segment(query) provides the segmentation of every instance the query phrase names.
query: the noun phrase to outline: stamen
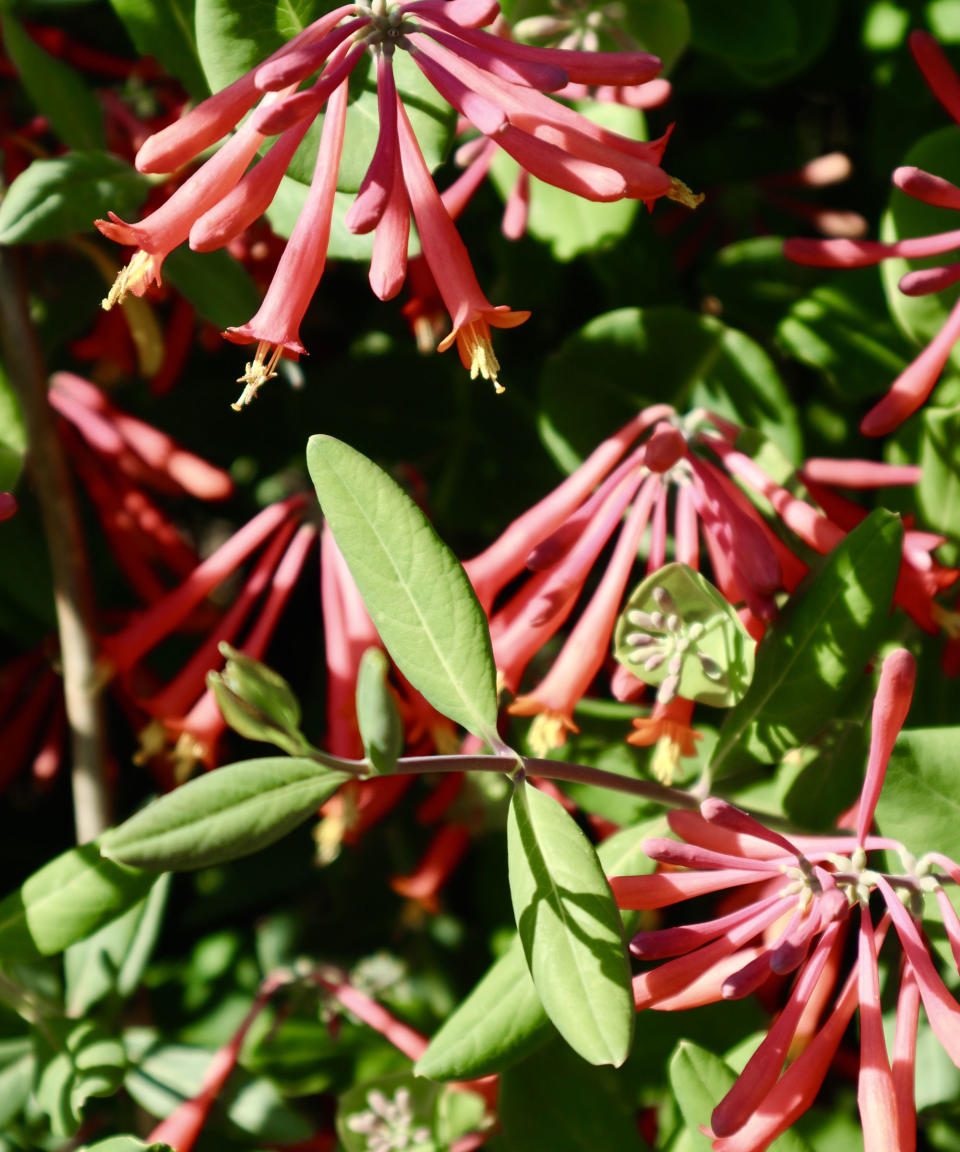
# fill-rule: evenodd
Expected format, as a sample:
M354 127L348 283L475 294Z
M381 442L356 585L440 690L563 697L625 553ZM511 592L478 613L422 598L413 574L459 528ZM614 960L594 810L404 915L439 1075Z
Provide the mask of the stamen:
M498 380L500 365L494 353L485 323L474 321L465 326L464 337L470 356L470 378L475 379L479 376L491 381L497 394L502 394L505 390Z
M697 208L704 198L704 193L695 194L684 182L672 176L670 189L666 193L667 198L677 202L691 209Z
M254 361L246 364L243 376L236 381L245 385L244 389L237 401L231 405L233 410L239 411L253 401L262 385L277 375L276 368L283 351L282 346L271 347L267 341L259 341Z
M116 303L122 303L129 291L140 296L150 280L155 278L153 263L153 255L143 250L138 250L129 263L120 270L108 295L101 303L102 310L109 311Z

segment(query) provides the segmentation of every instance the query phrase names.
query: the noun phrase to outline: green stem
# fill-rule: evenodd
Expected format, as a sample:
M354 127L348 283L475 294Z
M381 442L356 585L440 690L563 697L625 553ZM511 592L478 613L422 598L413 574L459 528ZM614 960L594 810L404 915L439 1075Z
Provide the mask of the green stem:
M527 775L589 785L627 793L673 808L698 809L700 801L697 797L683 790L669 787L652 781L639 780L601 769L550 759L511 756L458 755L401 758L397 764L397 774L424 774L436 772L469 771L486 771L512 775L519 761Z

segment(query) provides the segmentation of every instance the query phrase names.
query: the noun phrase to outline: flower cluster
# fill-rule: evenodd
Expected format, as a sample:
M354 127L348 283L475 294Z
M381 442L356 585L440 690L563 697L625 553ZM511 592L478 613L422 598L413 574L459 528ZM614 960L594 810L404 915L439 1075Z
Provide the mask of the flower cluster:
M913 657L899 649L884 661L873 709L871 743L854 836L785 836L722 800L706 799L699 811L673 811L667 819L678 839L647 840L643 849L667 869L654 875L615 877L610 881L621 908L662 909L708 894L737 893L734 910L708 921L640 932L632 941L631 952L644 961L666 961L634 976L636 1008L675 1010L746 996L775 976L794 978L786 1003L741 1075L713 1113L711 1125L715 1152L761 1152L811 1105L856 1009L860 1015L859 1105L867 1149L910 1149L915 1143L914 1073L919 1006L922 1002L932 1029L952 1060L960 1066L960 1007L947 991L933 963L920 924L924 893L935 893L955 960L960 965L960 922L943 886L960 882L960 866L936 852L917 862L897 841L869 834L891 751L910 707L915 677ZM897 1023L891 1062L883 1032L877 952L892 925L902 947ZM866 866L869 853L898 851L905 867L902 875L887 875ZM848 937L857 931L854 962L844 974ZM871 894L879 896L878 908L871 908Z
M345 131L349 80L369 52L375 57L380 133L371 164L344 222L355 233L375 232L370 278L375 293L385 300L399 292L405 278L411 212L424 254L454 327L439 348L456 344L465 367L497 383L498 365L490 344L490 327L514 327L530 314L490 304L478 284L466 250L433 183L395 82L392 60L397 49L406 51L443 99L533 176L592 200L673 198L694 204L688 189L659 168L663 142L641 143L602 128L548 95L571 85L639 85L655 77L660 60L644 52L609 53L529 47L482 30L500 13L496 0L377 0L342 5L318 19L257 67L147 140L135 160L141 172L171 172L238 128L229 140L156 210L136 225L114 217L96 224L107 237L138 248L105 302L106 307L159 281L164 257L185 240L202 252L226 245L266 210L310 124L325 109L315 173L306 201L259 312L247 323L227 330L228 340L258 345L243 378L242 407L273 374L280 357L304 353L298 329L324 270ZM267 137L278 137L267 153L251 166Z
M800 473L811 496L805 499L778 482L736 445L741 429L728 420L700 409L683 418L665 404L645 409L599 447L559 487L514 522L490 547L464 566L489 617L494 653L502 685L516 693L528 663L569 618L603 549L617 536L607 567L543 681L509 705L511 713L536 716L532 738L537 749L562 746L568 731L577 731L572 712L607 659L613 629L647 529L647 573L663 567L671 537L675 558L699 571L703 539L714 581L756 639L777 611L775 593L792 590L809 568L804 556L829 553L866 513L835 490L835 486L854 489L916 483L919 469L859 461L809 460ZM931 611L932 595L955 580L956 572L942 568L929 554L943 538L911 530L906 533L897 600L923 627L937 631ZM746 494L766 503L796 543L789 548ZM497 598L526 568L532 575L501 604Z
M867 413L861 424L861 431L868 436L885 436L920 408L929 397L960 335L960 300L953 307L940 332L894 382L885 396ZM960 246L960 230L955 229L922 237L908 238L889 243L846 239L817 240L796 238L785 241L784 255L799 264L830 268L855 268L875 265L893 256L911 260L943 256ZM932 92L954 121L960 124L960 80L933 35L915 30L909 37L911 52ZM960 210L960 188L945 178L911 166L897 168L892 175L893 185L906 194L936 208ZM951 288L960 278L960 263L955 262L910 271L901 278L898 289L908 297L924 296Z

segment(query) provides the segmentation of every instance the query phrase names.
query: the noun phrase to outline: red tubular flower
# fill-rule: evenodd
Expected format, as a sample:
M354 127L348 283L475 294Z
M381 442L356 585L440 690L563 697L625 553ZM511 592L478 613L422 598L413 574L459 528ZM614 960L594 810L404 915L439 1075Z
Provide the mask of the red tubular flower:
M891 750L909 709L914 673L913 657L899 649L884 661L874 706L870 748L861 798L857 836L786 837L719 799L704 800L699 815L686 810L669 813L668 822L679 840L647 840L643 850L672 870L660 874L610 879L621 908L657 909L701 895L738 889L737 909L708 921L638 933L630 948L643 961L666 961L633 978L637 1006L671 1010L744 995L773 974L796 973L787 1001L745 1069L713 1113L711 1126L715 1152L761 1152L813 1102L855 1009L860 1009L860 1063L858 1100L866 1148L872 1152L911 1149L916 1136L913 1079L919 1002L923 1004L932 1028L952 1060L960 1066L960 1006L947 991L932 962L919 923L905 906L897 889L914 897L926 890L937 892L949 936L960 926L942 884L960 878L960 866L934 851L917 866L900 843L867 834ZM877 951L891 923L904 951L898 1022L891 1063L882 1026ZM888 877L867 867L869 853L895 849L908 866L907 876ZM841 988L837 989L853 907L859 907L857 954ZM837 996L823 1023L796 1048L809 1010L834 990ZM871 921L868 896L875 889L887 909L878 925Z
M894 382L887 394L867 414L860 425L862 433L882 437L896 428L926 402L944 368L960 335L960 303L954 306L939 333ZM947 254L960 244L960 230L953 230L925 237L905 239L891 243L843 239L829 240L791 239L785 242L784 254L796 263L819 267L846 268L870 266L890 257L915 259ZM909 38L910 49L929 87L949 115L960 125L960 80L934 37L924 31L913 31ZM900 167L892 174L893 183L905 194L936 207L960 210L960 188L943 178L912 167ZM909 296L939 292L960 280L960 264L955 263L908 273L900 281L899 290Z
M814 552L828 553L866 513L829 487L833 481L855 489L916 482L919 470L858 461L811 461L808 484L818 503L794 495L736 447L741 428L702 409L682 418L666 405L646 409L605 442L552 493L519 518L484 552L464 565L490 621L493 650L502 684L516 692L528 663L572 614L590 571L606 544L616 534L617 543L604 576L543 681L509 706L514 714L538 716L532 734L539 752L562 744L574 726L572 711L602 667L642 536L649 525L648 574L664 564L671 535L676 558L696 569L701 565L700 534L711 560L712 577L732 605L744 605L740 613L752 635L759 637L775 611L774 592L792 590L807 571L807 564L784 543L748 497L747 491L767 502L786 529ZM921 625L935 631L932 596L956 578L956 572L939 567L928 554L941 538L907 531L897 600ZM665 770L690 748L692 738L683 731L662 762ZM496 599L526 568L530 576L500 605ZM667 684L657 698L665 705L673 696Z
M346 222L353 231L376 231L370 283L382 299L395 295L404 280L410 211L416 221L424 253L454 326L440 350L456 342L465 366L497 383L497 364L490 345L489 327L514 327L529 314L490 306L477 284L464 246L435 190L395 89L391 59L397 50L407 51L428 80L474 127L520 162L527 173L591 199L670 197L692 205L697 199L659 167L665 141L641 144L599 126L547 95L580 84L625 92L654 79L661 62L644 51L612 53L531 47L481 30L499 14L498 4L485 0L374 0L373 5L348 3L323 16L256 68L147 140L137 155L137 166L144 172L173 171L236 128L235 134L157 210L136 226L112 218L97 225L109 237L139 248L116 282L105 307L159 279L163 257L186 238L202 251L228 242L269 205L289 160L313 119L326 108L319 159L307 202L259 312L248 324L228 329L228 340L257 342L257 352L242 379L246 387L237 405L246 404L275 372L278 357L302 354L298 328L324 268L343 131L347 81L369 49L376 58L380 135L371 163ZM247 171L265 136L280 136L266 156Z

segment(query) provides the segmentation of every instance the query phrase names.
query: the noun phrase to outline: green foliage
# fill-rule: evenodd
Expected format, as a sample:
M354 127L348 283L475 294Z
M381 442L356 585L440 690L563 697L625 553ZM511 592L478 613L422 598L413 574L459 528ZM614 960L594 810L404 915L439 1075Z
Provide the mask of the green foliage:
M508 860L511 895L520 938L537 993L549 1018L573 1049L591 1064L622 1064L629 1053L635 1023L628 965L619 914L597 856L576 823L557 801L521 781L514 790L507 827Z
M0 368L0 491L10 491L16 484L21 471L26 444L26 434L20 404L1 365Z
M0 903L0 955L9 960L57 954L75 942L84 939L140 901L151 888L156 878L137 869L103 858L94 843L68 850L45 865Z
M744 334L712 318L677 308L626 308L597 317L571 336L547 362L543 372L540 430L544 443L560 466L570 472L604 438L648 403L667 402L681 409L703 406L742 425L762 431L795 460L800 448L796 418L774 364L760 346Z
M1 20L5 48L16 68L24 88L40 113L48 117L58 136L70 147L79 150L103 150L106 144L101 112L95 97L77 72L39 47L14 17L6 13Z
M325 516L373 620L392 658L406 678L441 712L496 747L500 744L496 731L497 706L493 660L485 617L461 566L416 505L383 471L351 447L328 436L312 436L307 445L307 465Z
M880 268L889 310L903 331L918 345L926 345L941 329L960 294L960 288L953 286L939 292L918 296L905 296L898 288L899 281L908 271L943 265L942 255L909 261L898 257L885 260ZM956 215L952 210L935 207L893 188L882 223L881 239L887 241L926 236L956 228ZM954 182L960 179L960 141L955 126L951 125L925 136L912 147L902 161L903 165L917 167ZM960 368L960 356L955 348L951 355L951 363Z
M717 776L728 775L752 759L771 764L806 742L823 727L825 719L836 714L861 678L863 665L873 656L884 634L900 563L902 528L898 517L879 509L864 520L805 578L767 633L758 650L754 680L744 699L730 712L722 728L712 767Z
M157 58L171 75L175 76L195 100L203 99L209 91L199 58L194 25L194 5L192 0L110 0L112 8L123 24L133 44L140 53Z
M108 860L156 871L195 869L249 855L271 844L307 820L348 776L314 759L261 758L240 762L196 779L161 798L103 836L100 849Z
M600 1147L606 1152L640 1152L644 1145L638 1134L625 1084L612 1069L586 1066L561 1045L553 1044L505 1073L500 1086L499 1107L505 1145L513 1152L539 1152L546 1147L557 1152L588 1152Z
M960 536L960 407L946 409L929 407L924 410L920 460L922 471L917 491L918 503L927 524L932 528L953 538Z
M417 1073L438 1080L472 1078L503 1070L523 1058L553 1032L540 1001L527 964L520 939L517 935L469 995L438 1031L416 1066ZM664 832L664 822L658 817L655 822L621 830L601 844L597 854L604 871L610 875L638 874L652 870L653 862L640 850L640 843L647 836Z
M568 261L584 253L609 248L628 233L638 209L638 201L625 199L608 203L589 201L531 177L530 182L527 230L530 235L549 244L554 258L559 261ZM636 110L615 104L599 104L585 100L577 108L590 120L631 139L643 138L643 115ZM518 164L503 152L497 152L491 170L492 178L504 200L511 194L520 172Z
M877 824L882 834L899 840L917 857L934 848L953 859L960 857L960 831L956 819L960 773L960 730L955 725L938 728L922 728L902 731L897 741L887 769L886 779L877 808Z
M59 1022L47 1021L43 1030L38 1033L37 1051L38 1073L33 1095L37 1105L47 1116L54 1134L62 1138L70 1136L80 1127L83 1106L90 1097L113 1095L121 1083L126 1065L126 1056L122 1043L88 1019L78 1023L70 1021Z
M176 286L204 318L218 328L241 324L251 317L259 307L260 295L249 273L224 250L198 254L181 245L167 256L163 265L163 276Z
M702 1133L701 1127L709 1128L711 1112L732 1086L736 1077L732 1069L722 1060L711 1052L695 1043L684 1041L677 1048L669 1064L670 1081L685 1122L691 1152L710 1152L712 1141ZM808 1146L798 1136L788 1131L769 1146L777 1152L806 1152Z
M149 186L147 180L121 160L106 152L74 151L60 157L36 160L13 182L0 203L0 244L35 243L64 237L89 230L93 218L105 218L110 209L123 218L133 214L144 200Z

